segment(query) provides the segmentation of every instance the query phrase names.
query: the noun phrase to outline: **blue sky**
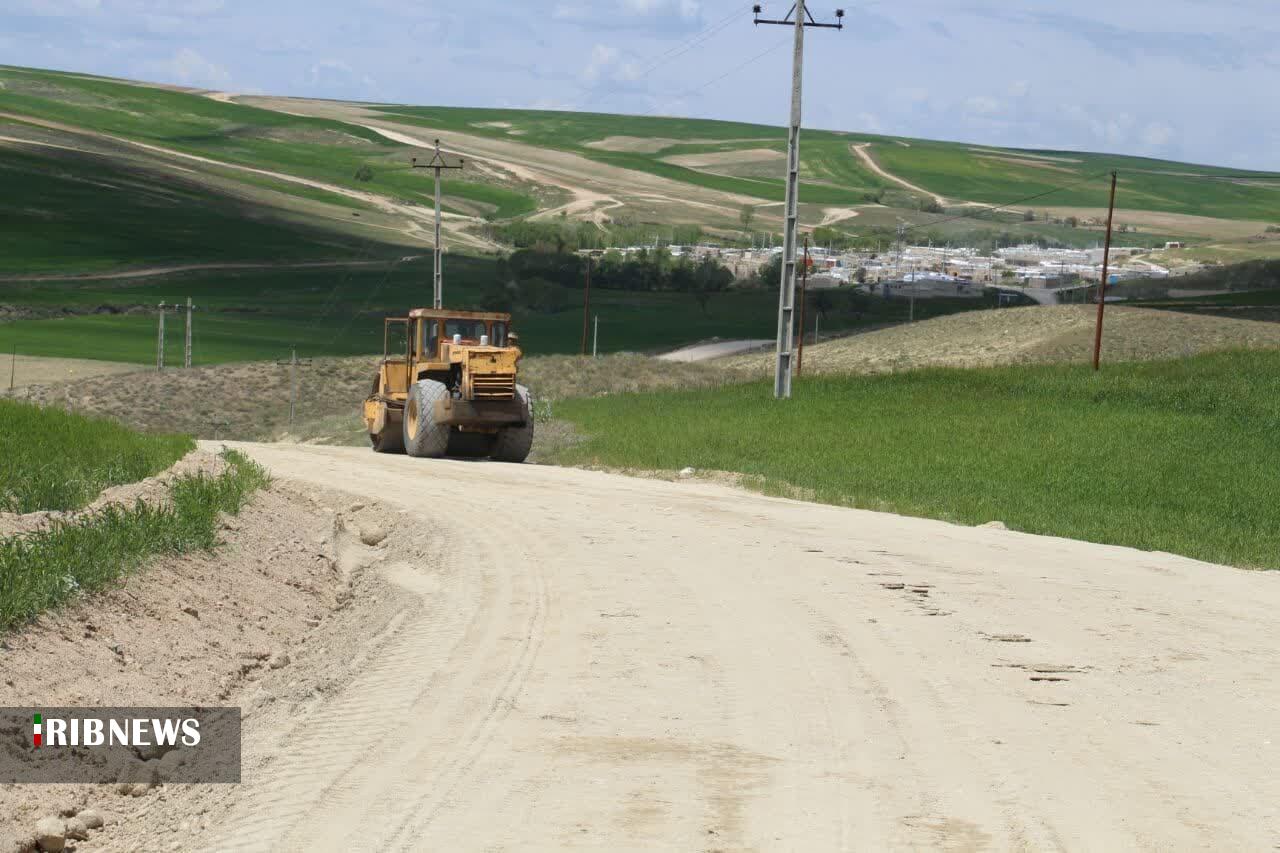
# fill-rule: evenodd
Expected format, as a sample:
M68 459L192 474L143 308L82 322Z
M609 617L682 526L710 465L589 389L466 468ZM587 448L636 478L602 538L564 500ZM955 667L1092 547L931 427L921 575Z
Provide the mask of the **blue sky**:
M790 33L782 27L752 27L750 4L717 0L550 0L546 2L355 0L340 3L288 0L0 0L0 62L90 72L246 92L473 106L557 108L680 115L782 124L787 116ZM845 31L809 31L805 125L1013 146L1121 152L1249 168L1280 170L1280 21L1275 0L1023 0L873 0L848 3ZM830 17L838 1L822 0L809 8L819 17ZM764 8L780 17L791 3L774 1Z

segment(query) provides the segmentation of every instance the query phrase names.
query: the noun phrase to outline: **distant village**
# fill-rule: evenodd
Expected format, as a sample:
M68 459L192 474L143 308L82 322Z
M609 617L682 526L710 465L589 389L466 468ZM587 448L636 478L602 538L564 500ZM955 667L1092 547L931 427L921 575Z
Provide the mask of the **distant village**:
M916 245L877 253L810 247L809 286L814 288L852 286L874 295L893 296L981 298L987 288L1022 292L1035 301L1048 305L1085 299L1088 289L1096 287L1102 276L1103 249L1063 249L1026 245L999 249L989 256L967 247ZM1165 279L1199 272L1204 265L1180 261L1175 269L1149 259L1154 250L1148 247L1112 247L1108 273L1109 285L1132 279ZM706 245L686 246L665 246L671 257L699 260L710 256L731 270L739 281L754 278L762 267L783 253L782 247L743 249ZM633 246L608 249L629 258L654 248ZM1164 249L1183 249L1182 243L1168 243Z

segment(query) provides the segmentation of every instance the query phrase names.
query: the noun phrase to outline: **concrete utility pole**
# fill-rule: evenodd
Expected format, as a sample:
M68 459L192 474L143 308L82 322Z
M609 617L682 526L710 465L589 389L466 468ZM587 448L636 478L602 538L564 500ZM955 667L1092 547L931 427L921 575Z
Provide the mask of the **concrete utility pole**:
M796 0L792 17L779 20L763 19L759 18L762 8L759 4L753 7L755 24L794 26L793 79L789 127L783 263L781 273L777 343L777 361L775 371L775 399L785 399L791 397L793 326L798 205L799 141L802 112L802 93L804 28L809 27L843 29L843 9L836 10L837 23L818 23L807 10L805 0Z
M193 352L192 345L193 323L192 312L196 309L191 299L187 297L186 314L185 341L184 350L184 368L191 368Z
M460 158L456 165L448 165L443 157L440 146L440 140L436 139L433 157L428 163L419 164L416 157L411 159L411 168L430 168L434 170L435 186L434 261L433 284L433 308L442 309L442 274L441 197L441 171L446 170L461 170L466 162Z
M291 351L291 357L289 361L277 361L277 365L290 365L291 394L289 412L289 427L292 432L294 426L295 415L298 392L298 366L310 366L313 361L309 358L300 360L297 356L295 347Z
M162 301L159 305L157 351L156 362L158 371L163 371L164 367L165 353L165 325L166 303Z
M1106 289L1108 284L1110 254L1118 173L1113 170L1111 178L1110 201L1105 242L1102 273L1098 291L1098 305L1093 363L1093 370L1100 370L1100 356L1101 352Z
M598 342L599 320L598 313L594 318L594 324L593 339L592 354L593 358L598 357Z

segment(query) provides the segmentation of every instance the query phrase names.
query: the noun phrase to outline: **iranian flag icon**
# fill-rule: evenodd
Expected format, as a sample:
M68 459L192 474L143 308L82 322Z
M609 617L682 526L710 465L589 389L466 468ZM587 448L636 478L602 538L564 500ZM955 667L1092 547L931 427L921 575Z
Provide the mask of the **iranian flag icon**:
M34 747L40 747L42 743L42 716L36 713L33 717L33 741Z

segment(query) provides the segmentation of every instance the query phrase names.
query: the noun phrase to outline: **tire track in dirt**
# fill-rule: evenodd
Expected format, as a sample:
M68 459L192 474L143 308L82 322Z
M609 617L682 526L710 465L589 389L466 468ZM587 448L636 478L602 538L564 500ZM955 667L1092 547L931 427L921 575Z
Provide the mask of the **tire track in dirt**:
M877 849L1259 848L1280 832L1280 780L1264 747L1280 688L1267 676L1280 656L1280 588L1273 578L1165 555L774 499L701 483L633 479L566 469L382 457L352 448L247 445L242 447L281 476L356 489L401 512L394 552L375 570L414 597L359 676L317 696L313 707L279 730L252 726L250 773L232 811L215 819L214 849L839 849L860 842ZM1202 711L1211 701L1215 723L1206 728Z

